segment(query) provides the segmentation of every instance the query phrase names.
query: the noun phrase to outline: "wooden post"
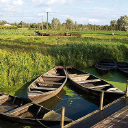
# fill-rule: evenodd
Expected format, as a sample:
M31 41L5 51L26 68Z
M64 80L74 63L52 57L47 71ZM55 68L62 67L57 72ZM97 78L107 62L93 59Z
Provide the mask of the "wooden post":
M104 91L102 91L100 95L100 106L99 110L102 111L103 109L103 103L104 95Z
M60 123L61 127L62 128L64 127L64 123L65 111L65 107L62 107L61 116L61 125Z
M126 88L126 97L128 97L128 81L127 79Z

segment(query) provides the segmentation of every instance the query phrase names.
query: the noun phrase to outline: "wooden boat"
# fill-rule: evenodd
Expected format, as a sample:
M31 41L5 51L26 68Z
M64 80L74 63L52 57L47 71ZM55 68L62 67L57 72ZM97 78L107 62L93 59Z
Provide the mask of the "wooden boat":
M118 62L117 65L117 70L123 74L124 76L128 77L128 63L126 62Z
M52 69L46 73L37 78L36 80L29 85L27 95L28 93L28 98L35 103L39 103L47 100L53 97L59 93L65 84L67 80L66 72L65 71L63 67L61 66L56 66L56 67Z
M102 60L96 63L95 66L96 70L100 73L99 74L103 75L113 72L116 68L116 62L113 60L106 59Z
M26 100L25 99L10 95L0 93L0 119L8 121L27 124L32 125L39 125L45 127L43 128L48 128L49 126L58 125L60 124L61 116L61 115L40 105L39 105L32 103L31 103ZM68 123L72 121L72 120L66 117L65 118L65 123Z
M110 96L111 98L123 96L125 93L117 88L115 87L111 84L95 76L88 73L86 73L77 69L72 67L73 66L67 66L66 69L68 76L69 80L80 89L86 92L90 93L94 95L99 95L101 91L104 91L104 93L106 96Z

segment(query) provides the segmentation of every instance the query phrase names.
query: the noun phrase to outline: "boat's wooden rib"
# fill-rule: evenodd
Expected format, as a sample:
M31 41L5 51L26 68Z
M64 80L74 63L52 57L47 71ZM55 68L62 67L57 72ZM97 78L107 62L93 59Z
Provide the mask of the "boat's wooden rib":
M30 102L26 100L25 99L10 95L2 94L0 92L0 120L4 120L13 122L18 123L23 123L29 125L39 125L43 127L44 128L48 128L50 126L59 125L61 120L61 118L57 118L61 116L61 115L52 110L52 111L40 105L35 104ZM72 120L66 117L64 119L65 123L68 123L72 121Z
M30 84L28 88L27 95L28 93L28 98L35 103L39 103L49 99L58 94L61 90L65 84L67 80L66 72L65 71L63 67L61 66L56 66L56 67L44 74L43 74ZM38 93L40 94L37 94Z
M66 69L68 76L69 80L80 89L83 91L87 92L88 93L96 95L100 95L101 91L104 91L106 96L113 98L117 97L115 98L117 98L121 96L125 95L125 93L119 89L114 87L113 85L95 76L88 73L84 72L72 67L73 66L67 66ZM75 74L75 76L79 76L77 80L77 77L73 77L72 78L73 74ZM85 73L85 77L84 75Z
M117 62L117 70L124 75L124 76L128 78L128 63L126 62Z
M96 70L102 75L104 75L112 72L116 69L117 65L116 67L116 62L113 60L105 59L103 60L102 60L96 63L95 66Z

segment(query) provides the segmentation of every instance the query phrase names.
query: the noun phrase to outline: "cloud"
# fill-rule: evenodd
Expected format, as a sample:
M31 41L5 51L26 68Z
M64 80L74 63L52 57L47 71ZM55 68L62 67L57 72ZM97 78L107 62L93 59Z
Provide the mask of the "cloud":
M68 1L64 0L58 0L60 1L56 0L49 0L45 3L48 5L56 4L56 3L60 4L64 4Z
M7 3L11 0L0 0L0 2Z
M99 23L101 21L98 19L88 19L89 22L94 23Z
M13 3L13 5L18 5L16 6L20 5L18 6L23 5L23 1L21 0L14 0Z
M45 12L53 12L53 10L49 7L50 8L46 8Z
M39 17L44 16L44 13L39 13L37 14Z
M47 5L60 4L67 4L73 2L73 0L46 0L48 1L44 0L29 0L31 1L35 4L40 4Z

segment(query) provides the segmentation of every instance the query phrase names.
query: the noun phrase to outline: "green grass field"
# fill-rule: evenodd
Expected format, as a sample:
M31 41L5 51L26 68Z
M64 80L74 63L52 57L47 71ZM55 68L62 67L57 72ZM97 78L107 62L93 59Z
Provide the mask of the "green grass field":
M124 32L114 31L115 35L112 37L112 31L77 31L75 32L83 35L80 37L51 37L31 36L28 35L35 35L35 30L20 30L0 30L0 91L1 91L13 94L17 90L31 81L41 74L51 69L56 65L64 65L62 66L70 65L74 66L80 69L85 69L95 64L98 60L102 59L107 58L113 59L117 61L122 61L128 58L128 32ZM75 31L45 31L51 33L63 33L68 32L70 33Z

